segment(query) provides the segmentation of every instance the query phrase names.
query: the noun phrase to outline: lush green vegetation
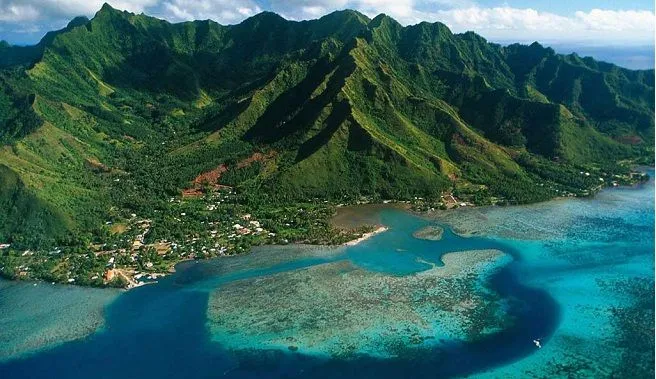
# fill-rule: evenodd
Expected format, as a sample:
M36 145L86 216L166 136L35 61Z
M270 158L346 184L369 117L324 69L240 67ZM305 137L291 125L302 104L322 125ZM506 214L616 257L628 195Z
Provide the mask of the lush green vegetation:
M151 211L152 218L145 218L135 213L106 222L86 241L78 240L70 242L64 246L47 249L26 250L9 247L0 252L0 275L15 279L38 278L48 281L96 286L111 285L123 287L127 285L138 285L141 279L168 273L173 266L182 260L207 258L236 254L248 251L251 247L266 244L287 244L293 241L299 243L337 245L359 237L372 229L365 227L353 230L336 229L329 223L335 209L323 203L298 203L290 205L255 203L231 190L225 189L202 196L183 199L173 198L167 200L167 206ZM111 270L113 277L107 275Z
M641 180L629 174L631 162L653 163L654 119L654 70L633 71L574 55L564 56L538 44L498 46L473 33L453 34L441 23L403 26L383 14L372 20L354 11L339 11L314 21L292 22L266 12L231 27L204 20L174 24L143 15L120 12L105 5L91 21L80 17L31 48L0 44L0 243L12 244L0 252L1 271L8 276L22 275L28 262L36 277L98 285L107 266L107 244L125 251L111 254L118 266L163 271L192 252L173 252L170 244L184 245L189 238L236 253L256 244L292 241L331 243L353 236L332 229L327 222L331 205L366 200L411 200L429 207L461 204L508 204L540 201L559 196L589 195L604 185ZM246 212L257 216L267 234L247 234L234 241L208 236L208 221L228 230ZM143 246L132 246L139 233L138 220L149 220ZM212 202L230 186L232 199L221 206ZM166 253L151 251L164 240L170 245ZM193 257L214 256L196 249ZM107 282L122 284L122 275ZM182 221L177 212L190 215Z

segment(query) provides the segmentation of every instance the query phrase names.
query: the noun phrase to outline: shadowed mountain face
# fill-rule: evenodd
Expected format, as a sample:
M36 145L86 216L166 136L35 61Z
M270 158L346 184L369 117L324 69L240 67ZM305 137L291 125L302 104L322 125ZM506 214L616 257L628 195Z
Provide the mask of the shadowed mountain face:
M499 46L473 33L453 34L445 25L424 23L405 27L383 14L372 20L354 11L336 12L314 21L292 22L272 13L262 13L234 26L223 26L208 20L173 24L143 15L120 12L105 4L92 20L76 18L64 30L49 33L36 47L15 47L0 43L0 101L0 168L10 179L0 180L0 219L15 220L1 223L0 239L20 239L36 221L40 231L24 243L52 243L61 230L88 231L113 212L150 211L188 186L197 175L224 165L232 168L220 178L221 184L235 186L256 201L260 196L283 202L317 197L333 199L369 195L387 198L432 197L453 189L480 192L515 202L540 201L557 195L549 184L565 186L581 181L579 169L613 167L619 160L652 158L654 134L654 70L634 71L575 55L560 55L538 44Z

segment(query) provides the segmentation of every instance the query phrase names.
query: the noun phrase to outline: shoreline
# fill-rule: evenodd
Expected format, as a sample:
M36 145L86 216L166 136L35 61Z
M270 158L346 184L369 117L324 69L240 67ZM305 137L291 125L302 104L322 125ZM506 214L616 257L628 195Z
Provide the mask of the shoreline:
M384 232L388 230L389 230L389 228L385 226L379 226L378 228L371 232L365 233L359 238L343 243L343 246L354 246L376 235Z
M359 209L369 210L394 209L398 209L407 212L420 218L433 221L437 220L444 221L444 213L460 213L464 211L479 210L490 208L509 208L540 204L547 204L553 202L560 202L569 200L582 199L579 197L567 197L562 196L535 203L525 204L516 204L504 206L496 205L483 205L479 206L473 205L445 210L427 211L419 211L411 209L410 204L401 202L356 204L340 207L343 209L348 207L350 213ZM388 231L388 227L378 224L376 229L371 232L364 233L361 237L336 245L308 245L318 247L331 248L350 247L355 246L381 233ZM177 272L176 267L181 264L195 262L207 261L207 259L191 259L187 258L173 264L167 273L160 273L159 277L166 277ZM464 238L474 237L479 234L472 234L466 231L456 231L451 225L451 230L456 234ZM604 190L622 188L627 188L632 189L636 188L645 183L637 183L636 185L630 186L608 187L601 189ZM237 255L226 255L211 258L208 260L234 257L243 255L242 253ZM264 248L278 245L260 245L253 248ZM331 222L336 226L345 226L333 219ZM125 292L141 286L134 286L132 287L124 288ZM365 223L357 222L358 225L377 225L373 222L369 224ZM599 195L596 193L588 198L594 198ZM303 244L291 243L288 245L305 245ZM153 284L158 283L155 281L143 284ZM252 249L245 253L249 255Z
M329 248L352 247L379 234L390 230L385 226L381 225L371 232L364 233L361 237L337 245L304 245L306 246ZM223 259L245 255L243 254L238 255L231 255L219 256L208 259L184 259L172 265L168 271L164 273L157 273L157 277L160 278L167 277L178 272L177 267L184 264L189 264L192 262L210 261L216 259ZM131 280L129 285L121 290L128 291L146 285L159 283L154 279L153 281L132 284ZM305 246L302 244L295 244L294 243L287 245L263 245L253 247L255 248L265 248L268 246L287 246L291 245L298 246ZM252 253L253 249L252 249L245 253L246 254ZM102 288L110 288L108 287L99 287Z
M360 237L344 243L334 245L330 244L320 244L312 246L329 247L347 247L354 246L380 233L385 232L388 228L379 224L379 220L370 217L382 209L399 209L426 220L450 223L444 219L448 215L465 211L482 210L492 208L509 208L579 199L590 199L595 198L603 191L623 188L632 189L638 189L642 186L654 180L654 177L645 182L639 182L632 185L622 185L614 187L606 186L599 191L584 197L574 197L560 196L539 202L524 204L513 204L504 206L496 205L469 205L465 207L452 208L447 210L422 210L412 209L411 203L406 201L394 201L388 200L378 203L351 204L337 207L342 211L346 210L345 214L336 213L330 221L333 226L339 228L348 227L344 224L344 218L350 216L354 218L352 227L365 225L378 226L376 230L364 234ZM152 273L161 278L166 277L175 272L178 265L194 261L199 262L206 259L195 259L185 258L172 264L166 272ZM156 284L157 280L141 282L135 279L130 280L128 275L120 275L127 279L128 285L119 289L127 291L149 284ZM9 277L0 273L0 277L6 280L19 282L23 281L47 283L51 281L38 278L31 278ZM73 283L57 282L57 284L68 285L79 287L108 288L116 288L108 285L98 286ZM462 237L471 237L478 234L460 231L450 225L453 232ZM227 255L208 258L213 259L234 256ZM649 166L640 166L643 170L654 168ZM364 211L364 216L357 216L360 211ZM260 247L276 245L259 245ZM118 270L125 271L125 267Z

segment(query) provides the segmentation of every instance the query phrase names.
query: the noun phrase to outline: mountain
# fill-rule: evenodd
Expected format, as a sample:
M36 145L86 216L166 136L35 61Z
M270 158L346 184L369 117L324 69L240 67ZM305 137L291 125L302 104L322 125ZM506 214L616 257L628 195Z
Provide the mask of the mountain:
M56 37L58 35L69 31L77 26L84 25L89 22L88 18L82 16L74 18L64 29L48 32L37 45L29 46L13 46L5 41L0 40L0 68L4 68L19 65L23 65L31 63L39 59L42 55L46 47L50 45Z
M598 184L598 178L581 177L582 170L610 171L616 169L618 161L652 161L654 138L654 70L634 71L575 55L561 55L539 44L499 46L472 32L453 34L443 23L424 23L405 27L384 14L371 19L355 11L338 11L316 20L295 22L265 11L236 25L224 26L211 21L171 23L144 15L121 12L105 4L93 19L77 18L62 30L48 34L36 47L18 47L0 43L0 173L0 240L27 246L44 246L87 237L102 227L102 220L126 217L133 212L146 215L165 207L169 198L219 185L235 186L250 201L290 202L315 198L337 201L365 196L406 199L418 196L438 199L445 191L511 202L539 201Z

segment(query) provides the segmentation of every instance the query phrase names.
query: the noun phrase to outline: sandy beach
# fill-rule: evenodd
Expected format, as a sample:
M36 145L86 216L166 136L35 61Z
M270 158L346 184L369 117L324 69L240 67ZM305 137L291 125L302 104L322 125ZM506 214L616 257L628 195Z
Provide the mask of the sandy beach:
M364 233L360 238L344 243L344 246L353 246L358 244L380 233L384 232L388 230L388 228L384 226L380 226L375 230L371 232L367 233Z

